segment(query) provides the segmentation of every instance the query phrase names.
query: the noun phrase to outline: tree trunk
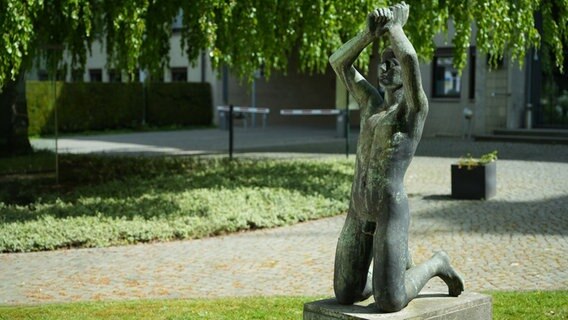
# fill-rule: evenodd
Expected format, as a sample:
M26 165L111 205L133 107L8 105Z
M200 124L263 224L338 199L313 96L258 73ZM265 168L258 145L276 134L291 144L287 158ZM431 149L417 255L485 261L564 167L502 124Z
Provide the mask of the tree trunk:
M32 151L28 136L28 123L27 106L25 96L25 73L22 70L15 80L10 80L1 88L0 97L0 156L15 155L29 153Z

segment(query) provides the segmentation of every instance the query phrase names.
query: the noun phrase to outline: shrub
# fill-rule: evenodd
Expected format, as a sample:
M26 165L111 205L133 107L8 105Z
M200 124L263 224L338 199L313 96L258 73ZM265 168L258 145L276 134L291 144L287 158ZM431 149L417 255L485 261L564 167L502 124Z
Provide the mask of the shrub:
M57 105L58 129L62 132L73 132L122 128L130 128L139 124L142 116L143 97L141 84L137 83L66 83L58 82L55 86L55 101ZM29 135L54 134L54 117L53 88L50 82L29 81L26 85L26 97L28 105L29 127Z
M51 82L28 81L26 85L26 97L28 106L29 128L29 135L54 134L54 91L58 118L58 128L60 132L70 132L93 131L111 129L136 128L141 124L145 114L144 110L146 106L146 122L153 126L182 125L209 125L213 122L211 88L208 83L152 83L145 92L141 83L69 83L57 82L54 87Z

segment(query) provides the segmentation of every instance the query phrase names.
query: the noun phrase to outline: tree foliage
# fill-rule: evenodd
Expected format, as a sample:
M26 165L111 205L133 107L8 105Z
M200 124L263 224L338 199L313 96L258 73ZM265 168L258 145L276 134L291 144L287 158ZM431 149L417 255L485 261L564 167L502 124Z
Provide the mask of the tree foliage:
M342 0L191 0L0 0L0 29L3 33L0 39L0 86L10 79L14 79L22 68L27 69L33 60L43 59L52 71L66 63L74 69L83 67L93 41L97 38L104 43L110 66L130 72L140 68L157 72L167 65L173 19L179 14L183 14L182 45L190 61L195 61L203 50L208 50L215 66L226 64L238 75L250 77L262 64L268 74L273 70L286 70L289 56L293 52L299 52L301 71L316 72L326 70L328 56L345 41L364 28L366 16L373 8L392 4L397 1ZM439 0L407 0L411 7L411 16L406 29L420 56L426 60L432 57L434 50L433 38L436 33L447 31L451 21L456 33L452 41L455 48L455 65L460 69L465 66L467 52L472 36L472 25L476 28L475 38L478 51L489 53L495 60L507 53L520 62L529 48L544 45L554 64L561 68L563 64L565 45L568 41L568 0L473 0L461 1ZM537 13L542 16L542 28L538 31L534 20ZM363 55L364 62L369 55Z

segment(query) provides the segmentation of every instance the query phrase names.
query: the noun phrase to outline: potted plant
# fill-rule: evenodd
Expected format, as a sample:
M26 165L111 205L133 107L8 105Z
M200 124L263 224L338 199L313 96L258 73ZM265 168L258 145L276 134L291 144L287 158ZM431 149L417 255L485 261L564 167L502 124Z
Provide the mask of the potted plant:
M457 164L452 164L451 171L451 179L452 197L459 199L488 199L496 195L496 170L497 150L483 155L479 159L473 158L470 153L465 157L460 158Z

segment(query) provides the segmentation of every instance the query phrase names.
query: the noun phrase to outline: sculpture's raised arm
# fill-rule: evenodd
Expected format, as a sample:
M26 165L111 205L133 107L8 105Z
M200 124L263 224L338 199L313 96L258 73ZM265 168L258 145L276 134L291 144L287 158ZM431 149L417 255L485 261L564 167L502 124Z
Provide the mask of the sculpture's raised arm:
M341 46L329 59L331 65L338 76L342 81L349 92L359 104L361 109L366 111L370 98L374 99L373 105L378 105L382 102L382 98L375 87L368 82L356 69L353 65L356 60L364 48L370 44L384 32L383 28L385 23L389 20L387 14L388 9L379 9L384 11L384 15L380 15L378 10L373 11L368 17L367 22L367 28L358 34L353 38Z
M428 105L427 98L423 90L419 67L419 63L416 52L414 48L403 31L403 27L408 18L409 12L409 6L403 2L403 3L390 7L392 14L392 18L385 26L391 45L395 55L401 66L403 86L405 87L405 94L410 112L427 112Z

